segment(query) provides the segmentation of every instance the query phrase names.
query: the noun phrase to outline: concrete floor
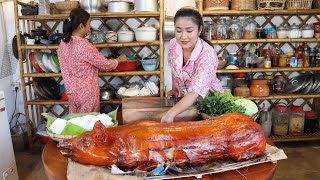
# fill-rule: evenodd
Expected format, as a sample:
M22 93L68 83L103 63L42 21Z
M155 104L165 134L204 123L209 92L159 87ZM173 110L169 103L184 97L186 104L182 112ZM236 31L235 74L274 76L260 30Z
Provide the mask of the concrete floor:
M320 179L320 141L315 141L311 142L301 142L279 143L276 144L279 148L283 149L289 159L285 160L278 161L277 169L273 179L276 180L315 180ZM41 160L41 150L42 146L38 144L37 148L31 152L30 151L20 152L15 152L16 158L17 166L19 174L20 180L47 180Z

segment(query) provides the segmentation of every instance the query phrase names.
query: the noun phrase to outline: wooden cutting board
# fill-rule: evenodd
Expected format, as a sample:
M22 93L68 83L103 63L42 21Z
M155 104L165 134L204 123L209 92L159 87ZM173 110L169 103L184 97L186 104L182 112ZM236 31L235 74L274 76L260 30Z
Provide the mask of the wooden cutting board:
M162 97L145 97L141 98L126 98L122 99L122 110L123 124L125 124L140 120L153 120L160 121L161 117L172 107L167 107L165 104L165 97L161 98ZM195 105L193 105L185 111L176 116L175 121L185 121L200 120L200 114Z

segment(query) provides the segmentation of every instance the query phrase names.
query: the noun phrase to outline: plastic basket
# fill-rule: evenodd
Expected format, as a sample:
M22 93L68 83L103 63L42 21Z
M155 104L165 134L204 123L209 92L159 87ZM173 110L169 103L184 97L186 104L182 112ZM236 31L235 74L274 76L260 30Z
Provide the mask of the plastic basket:
M312 5L312 0L287 0L287 9L311 9Z
M284 8L286 1L287 0L257 0L257 6L259 10L280 10L284 9Z
M119 63L117 67L111 71L118 72L122 72L135 70L137 65L136 64L138 60L128 60L128 61L121 63Z
M144 70L147 71L153 71L157 69L159 65L159 59L144 59L140 61L142 62L141 63L142 65Z
M231 3L231 9L234 10L255 10L256 8L256 0L232 0Z

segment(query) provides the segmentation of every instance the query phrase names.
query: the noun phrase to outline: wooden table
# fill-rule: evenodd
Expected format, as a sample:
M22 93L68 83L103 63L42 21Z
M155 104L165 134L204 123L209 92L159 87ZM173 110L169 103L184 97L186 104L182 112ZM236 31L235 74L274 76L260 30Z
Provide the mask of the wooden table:
M202 180L212 180L227 179L238 180L243 179L258 180L262 180L272 179L276 168L276 163L265 163L261 164L255 165L235 170L214 174L206 175L202 176ZM42 155L42 161L44 166L45 172L49 180L63 180L67 179L66 175L67 167L67 159L64 157L62 155L57 147L57 142L53 141L54 140L49 140L44 149ZM184 179L185 180L196 180L195 176L188 178L180 178L180 180ZM268 144L273 144L268 138L267 140Z

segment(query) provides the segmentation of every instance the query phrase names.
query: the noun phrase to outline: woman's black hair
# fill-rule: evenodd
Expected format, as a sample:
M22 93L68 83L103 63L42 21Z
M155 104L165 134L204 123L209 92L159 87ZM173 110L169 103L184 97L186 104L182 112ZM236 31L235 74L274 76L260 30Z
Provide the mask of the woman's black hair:
M190 17L193 22L197 25L198 25L198 29L199 31L201 26L202 28L202 30L199 37L209 44L209 45L213 46L213 45L210 41L205 38L204 34L203 19L200 13L196 9L189 7L182 7L184 8L180 8L176 13L174 17L174 23L176 23L176 20L181 17Z
M70 13L69 18L64 21L63 26L63 33L65 37L63 40L66 44L67 43L70 41L71 37L73 31L77 29L80 24L86 25L90 17L90 14L83 9L81 8L74 8Z

